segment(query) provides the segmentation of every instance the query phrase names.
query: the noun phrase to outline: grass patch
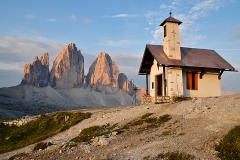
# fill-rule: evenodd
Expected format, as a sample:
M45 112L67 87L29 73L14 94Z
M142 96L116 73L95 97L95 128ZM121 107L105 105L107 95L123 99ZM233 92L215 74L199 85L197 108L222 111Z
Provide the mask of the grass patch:
M76 137L71 140L71 141L76 142L89 142L95 137L96 137L109 134L110 133L115 130L112 129L116 128L117 124L116 124L112 126L111 127L108 123L108 125L98 126L92 126L88 128L83 129L80 133L79 136Z
M171 130L166 131L162 132L161 136L164 136L171 135Z
M144 114L141 118L141 119L145 119L151 116L153 113L148 113Z
M164 102L155 102L155 104L164 104Z
M21 153L17 154L9 158L8 160L12 160L19 159L18 157L23 157L28 155L28 153Z
M46 115L41 115L39 118L19 127L13 125L13 126L4 125L3 123L0 123L0 154L11 151L15 149L21 148L26 146L40 141L56 134L69 128L69 127L74 125L83 120L83 119L90 118L91 114L92 113L70 112L56 112L58 113L54 113Z
M215 148L219 153L218 152L218 157L222 159L235 160L239 160L240 158L240 126L237 126L235 127L229 131Z
M162 154L164 153L159 154L158 156L153 159L156 160L154 159L168 160L194 160L195 158L195 156L188 154L184 152L174 151L176 152L169 152Z
M179 133L178 135L181 136L185 135L185 133L181 132L183 133Z
M128 123L120 129L128 129L133 126L140 126L145 124L146 126L138 128L138 133L140 133L144 130L152 129L153 128L157 128L163 124L164 123L170 120L171 118L171 116L167 114L159 117L160 118L154 117L149 117L153 114L152 113L148 113L144 115L139 119L135 120Z
M174 102L178 102L186 100L186 99L183 95L179 96L175 95L177 96L173 96L172 99Z

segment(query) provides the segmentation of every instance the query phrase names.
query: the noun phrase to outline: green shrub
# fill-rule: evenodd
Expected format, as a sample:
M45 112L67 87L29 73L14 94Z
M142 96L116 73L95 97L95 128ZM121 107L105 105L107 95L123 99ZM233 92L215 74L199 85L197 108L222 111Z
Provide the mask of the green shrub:
M176 152L169 152L162 154L164 153L159 154L156 158L156 159L169 160L194 160L195 158L195 156L188 154L184 152L174 151Z
M39 118L19 127L15 126L11 126L5 125L2 123L0 123L0 154L29 145L40 141L56 134L62 131L67 129L71 126L76 124L84 119L89 118L90 118L91 114L92 113L70 112L56 112L58 113L54 113L46 115L41 115Z
M33 150L36 151L37 150L41 150L39 149L43 150L47 148L49 146L54 145L50 142L45 143L47 142L43 143L45 142L43 142L41 142L39 143L35 146Z
M183 95L179 96L176 95L172 97L172 99L174 102L178 102L186 100L186 99Z
M17 157L23 157L28 155L28 153L21 153L17 154L9 158L8 160L13 160L20 159Z
M219 152L218 155L219 158L226 160L239 160L240 158L240 126L236 126L228 132L220 142L219 145L217 145L215 149Z
M159 117L160 118L154 117L149 117L154 113L146 113L148 114L144 114L140 119L134 120L130 122L123 126L120 130L127 129L128 129L132 126L140 126L146 124L146 126L138 128L138 133L140 133L144 130L147 130L152 128L156 128L160 126L164 123L170 120L171 118L171 116L167 114Z
M92 126L88 128L83 129L80 133L79 136L76 137L71 140L71 141L76 142L90 142L94 137L103 136L101 135L106 135L112 132L113 130L117 125L118 124L116 124L112 126L111 127L108 123L108 125L98 126Z
M152 115L154 113L148 113L144 114L141 118L141 119L145 119Z

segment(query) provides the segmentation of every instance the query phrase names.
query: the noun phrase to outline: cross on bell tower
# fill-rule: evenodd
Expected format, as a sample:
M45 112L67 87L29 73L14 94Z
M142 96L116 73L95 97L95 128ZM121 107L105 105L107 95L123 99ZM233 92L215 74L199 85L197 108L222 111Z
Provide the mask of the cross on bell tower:
M182 22L172 17L172 12L170 9L169 15L170 13L170 17L169 17L163 21L160 25L161 26L163 26L164 33L163 42L164 40L163 45L165 54L171 59L181 59L180 45L180 41L179 26Z

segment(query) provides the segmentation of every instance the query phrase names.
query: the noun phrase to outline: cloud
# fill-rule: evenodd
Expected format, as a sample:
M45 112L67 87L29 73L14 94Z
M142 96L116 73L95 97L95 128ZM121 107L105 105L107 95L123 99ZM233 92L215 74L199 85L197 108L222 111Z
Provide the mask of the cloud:
M185 37L181 39L181 46L193 47L201 41L207 38L205 37L207 36L196 34L187 34L189 35L182 34L183 37Z
M154 18L152 18L158 15L158 13L157 12L153 12L152 11L148 12L146 15L145 13L145 17L149 25L152 25L154 21Z
M191 12L202 10L209 10L218 9L220 6L220 4L213 1L217 1L215 0L206 0L204 1L203 1L199 3L198 3L192 7Z
M24 64L26 64L32 62L35 56L41 56L45 53L48 52L50 55L50 63L51 61L52 63L56 56L65 46L61 44L53 42L49 42L45 43L25 38L8 36L4 36L6 37L0 37L0 61L2 65L3 63L6 68L7 64L9 66L15 65L19 67L17 68L23 69ZM1 64L0 70L1 69L3 69Z
M48 19L49 22L53 22L57 21L57 19Z
M21 81L23 77L23 70L17 70L19 69L15 70L16 69L10 70L6 70L0 69L0 88L3 87L8 87L15 86L21 83Z
M237 71L238 69L238 72L224 72L221 78L221 87L223 91L230 91L240 93L240 87L239 83L240 75L239 70L240 72L240 65L235 63L231 64L234 66Z
M223 50L236 51L240 50L240 48L234 48L226 49L228 48L224 49L225 48L221 49L222 48L216 50Z
M221 7L227 5L227 4L237 2L234 0L205 0L196 4L192 7L191 12L196 11L203 10L205 11L216 10Z
M21 62L9 62L11 61L4 62L0 61L0 65L1 67L0 68L4 70L22 70L22 68L23 68L25 64Z
M114 41L116 40L111 40L110 38L106 37L102 37L100 40L100 44L105 46L112 47L126 47L139 44L140 42L134 39L126 39L120 40Z
M193 6L189 12L189 13L194 15L195 19L197 19L197 18L206 16L210 11L219 9L219 8L229 4L237 2L234 0L204 0L204 1L197 3Z
M153 17L154 16L158 15L158 12L155 12L151 11L146 14L145 15L146 19L149 19Z
M161 27L156 27L158 28L154 31L153 32L153 36L155 40L160 39L161 36L162 38L163 32L163 31Z
M90 54L86 51L85 50L81 50L81 52L84 57L84 75L88 75L87 74L89 71L89 69L92 64L97 58L97 56L95 55Z
M34 15L30 14L24 16L26 17L26 18L30 20L34 20L36 17Z
M227 39L232 42L236 41L240 39L240 24L237 25L232 27L229 27L228 31L228 33L229 31L231 36Z
M76 20L76 19L75 15L72 15L71 14L70 19L75 20Z
M87 18L85 18L81 21L86 24L91 24L92 22L92 20Z
M31 36L29 37L34 37L34 39L38 39L47 41L51 40L49 39L55 40L57 39L45 33L42 33L34 30L28 29L30 30L26 30L26 33L20 33L22 34L26 34Z
M48 52L50 56L50 69L56 57L65 46L61 44L53 42L49 42L45 43L25 38L8 36L4 36L6 37L0 37L0 87L3 87L16 85L20 83L23 76L23 72L25 64L32 63L34 59L35 56L41 56L45 53Z
M161 4L160 6L160 10L161 9L167 8L167 5L163 4Z
M102 17L113 18L122 18L135 17L139 15L127 14L118 14L116 15L111 16L107 15L106 15Z
M209 14L212 10L216 10L226 5L237 2L235 1L237 0L204 0L200 2L196 1L178 0L173 0L171 4L170 5L162 4L161 3L160 7L158 11L152 11L146 14L145 17L150 27L154 24L158 24L163 21L166 17L161 15L164 15L169 12L169 9L173 9L175 13L181 8L182 10L179 12L186 11L187 11L186 14L179 14L174 14L173 17L182 21L183 22L180 26L181 40L181 44L189 44L193 47L201 41L206 38L206 35L201 35L198 31L202 26L200 22L200 18L204 17L209 15ZM157 41L161 35L161 31L162 30L157 27L150 31L152 33L153 39L152 43L156 43L156 39ZM240 33L238 29L237 31L233 33L231 37L227 40L231 41L235 41L239 39L240 39Z

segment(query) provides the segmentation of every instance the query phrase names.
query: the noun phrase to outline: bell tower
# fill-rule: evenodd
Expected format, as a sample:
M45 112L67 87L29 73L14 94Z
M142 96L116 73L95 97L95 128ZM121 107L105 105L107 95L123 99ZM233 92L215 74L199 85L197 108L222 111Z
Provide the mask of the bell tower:
M169 17L163 21L160 25L161 26L163 26L163 42L164 40L163 46L165 54L171 59L181 59L180 44L179 26L182 22L172 17L172 13L170 10L170 17Z

